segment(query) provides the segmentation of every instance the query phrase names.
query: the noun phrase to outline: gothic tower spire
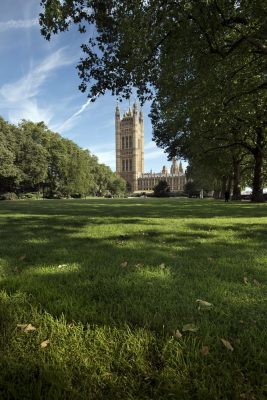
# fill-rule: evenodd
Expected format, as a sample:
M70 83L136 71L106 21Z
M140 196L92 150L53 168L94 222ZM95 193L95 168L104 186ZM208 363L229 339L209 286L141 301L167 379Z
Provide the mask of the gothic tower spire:
M126 180L131 191L135 191L138 189L137 184L137 179L144 171L144 131L143 112L138 113L138 104L136 99L133 108L129 107L128 111L125 112L122 119L120 119L120 112L117 104L115 115L116 127L116 172Z

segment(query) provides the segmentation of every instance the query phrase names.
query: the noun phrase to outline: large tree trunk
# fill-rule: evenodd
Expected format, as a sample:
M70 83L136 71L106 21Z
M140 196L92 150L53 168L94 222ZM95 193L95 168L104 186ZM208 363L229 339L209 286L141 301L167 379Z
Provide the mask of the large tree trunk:
M227 177L225 176L222 177L222 182L220 196L221 199L224 199L226 189L227 181Z
M254 202L264 202L263 189L263 158L264 136L263 129L259 127L256 131L257 137L256 141L257 145L253 152L254 158L254 172L252 188L252 196L251 200Z
M231 175L229 175L227 179L227 190L230 194L232 190L232 181L233 179Z
M240 162L242 162L238 158L234 156L233 159L233 191L232 200L241 200L241 187L240 183L241 175Z

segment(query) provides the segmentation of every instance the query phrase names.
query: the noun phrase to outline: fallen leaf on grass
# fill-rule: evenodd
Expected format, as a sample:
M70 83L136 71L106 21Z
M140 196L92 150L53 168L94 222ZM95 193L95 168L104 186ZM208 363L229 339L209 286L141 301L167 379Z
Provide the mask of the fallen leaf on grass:
M200 351L203 356L205 356L209 354L209 347L207 346L203 346Z
M199 306L198 309L208 309L212 307L213 305L210 303L204 300L198 299L195 301L197 302Z
M246 284L248 284L248 278L245 276L244 275L243 282Z
M257 286L259 286L260 285L259 280L258 282L255 278L253 281L253 283Z
M128 264L128 262L126 261L122 263L121 262L121 267L126 267Z
M49 339L46 340L40 343L40 347L43 348L47 347L50 341L49 340Z
M187 332L185 331L196 332L200 329L194 324L187 324L182 327L182 331Z
M140 263L139 263L134 266L137 268L142 268L144 265Z
M36 330L36 328L31 324L17 324L17 327L21 329L24 332L31 332Z
M177 339L181 339L182 337L182 336L181 332L177 329L175 332L174 337Z
M231 344L230 342L223 338L221 338L221 340L223 344L228 350L233 351L234 349Z
M163 263L162 263L158 266L162 269L166 268L165 267L165 264Z

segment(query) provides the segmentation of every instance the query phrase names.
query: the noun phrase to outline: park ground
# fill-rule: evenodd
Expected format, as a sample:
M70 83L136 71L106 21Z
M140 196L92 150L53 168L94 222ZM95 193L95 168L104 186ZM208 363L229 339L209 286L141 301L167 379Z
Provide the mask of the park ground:
M107 400L160 399L201 399L205 400L230 399L264 400L267 396L267 204L229 203L211 200L181 199L143 199L52 200L0 202L0 399L103 399Z

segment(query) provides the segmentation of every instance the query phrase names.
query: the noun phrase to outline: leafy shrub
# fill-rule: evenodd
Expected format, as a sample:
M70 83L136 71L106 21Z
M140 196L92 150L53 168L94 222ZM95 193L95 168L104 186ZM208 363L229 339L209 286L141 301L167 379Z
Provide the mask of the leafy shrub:
M42 195L38 192L29 192L27 193L23 193L19 195L19 198L22 199L38 199L42 198Z
M154 187L154 196L159 197L169 197L170 195L170 187L166 180L160 180L158 184Z
M8 192L6 193L5 193L1 195L0 196L0 200L17 200L18 198L17 194L13 192Z

